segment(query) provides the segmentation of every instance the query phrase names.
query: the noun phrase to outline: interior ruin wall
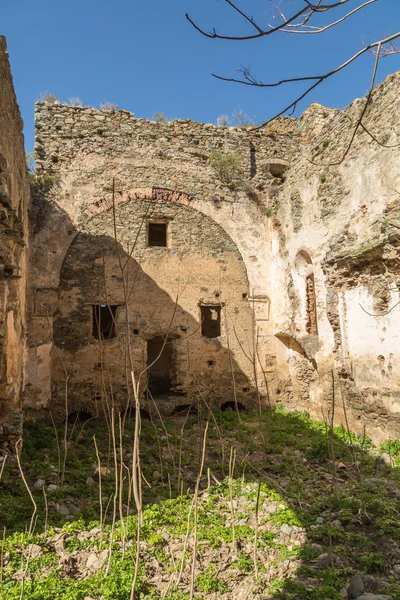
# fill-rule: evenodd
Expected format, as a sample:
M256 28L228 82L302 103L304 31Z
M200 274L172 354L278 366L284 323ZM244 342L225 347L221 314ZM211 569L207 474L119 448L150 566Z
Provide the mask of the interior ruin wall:
M22 128L23 124L14 91L5 38L0 35L0 221L0 445L14 444L22 433L22 417L21 394L23 386L23 364L25 333L26 250L27 238L27 211L29 194Z
M344 111L311 105L298 122L305 146L290 166L274 219L274 226L279 243L273 259L273 273L279 289L285 292L274 313L276 333L286 335L287 350L280 347L278 361L278 391L284 403L294 408L310 410L313 415L325 419L334 411L336 419L361 434L365 432L376 440L400 436L400 309L396 305L399 300L399 253L398 230L400 213L399 112L400 73L388 77L375 91L352 145L349 145L366 99L357 99ZM310 276L313 280L318 336L307 332L310 304Z
M26 406L35 409L49 407L56 373L53 323L64 291L60 285L64 261L77 235L104 233L101 215L112 214L112 185L116 212L127 206L126 220L147 203L171 204L193 210L221 228L221 240L227 235L244 266L240 287L246 279L248 287L246 300L253 316L252 338L257 340L257 373L248 374L252 386L260 384L264 398L282 401L287 407L309 410L315 417L328 419L333 413L337 423L347 421L353 429L377 439L398 436L399 394L399 329L400 311L393 308L397 298L397 233L390 223L396 218L400 180L397 142L399 74L395 74L377 88L364 121L366 130L360 127L351 149L347 149L364 100L356 100L345 112L312 105L299 120L281 118L261 130L226 128L180 120L161 124L135 118L129 111L101 111L90 108L44 103L35 105L37 172L49 177L50 186L33 203L30 259L28 352ZM236 155L240 167L232 181L223 181L209 160L212 153ZM222 292L227 307L237 293L225 283ZM157 265L139 256L138 264L143 271L155 269ZM188 256L200 245L187 243ZM184 266L181 277L184 281L190 269ZM156 285L161 272L150 274ZM237 347L233 358L240 363ZM171 296L171 287L163 289ZM190 314L190 307L181 307Z

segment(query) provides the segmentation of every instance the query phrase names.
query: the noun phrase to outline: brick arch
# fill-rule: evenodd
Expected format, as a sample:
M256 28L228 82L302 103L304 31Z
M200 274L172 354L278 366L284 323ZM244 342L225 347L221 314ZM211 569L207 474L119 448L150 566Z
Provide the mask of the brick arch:
M152 201L161 201L175 203L192 208L212 219L230 238L237 248L245 266L248 278L251 295L260 298L267 298L269 294L269 283L265 273L271 257L264 235L259 235L258 229L262 224L258 207L253 207L253 213L247 204L234 203L212 196L205 200L191 194L181 191L158 187L140 187L116 192L114 198L114 207L133 200ZM83 212L81 222L87 222L92 218L103 212L111 209L113 205L111 193L88 204Z

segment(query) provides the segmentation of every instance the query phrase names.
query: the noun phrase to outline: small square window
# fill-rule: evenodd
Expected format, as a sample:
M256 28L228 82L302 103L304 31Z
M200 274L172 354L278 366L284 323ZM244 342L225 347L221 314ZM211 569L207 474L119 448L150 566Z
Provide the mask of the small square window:
M200 306L201 314L201 330L202 336L209 338L218 338L221 334L221 305L206 305Z
M167 247L167 223L162 223L148 222L148 247Z
M118 305L97 304L99 305L92 305L93 317L93 328L92 330L94 339L108 340L116 337L115 320Z

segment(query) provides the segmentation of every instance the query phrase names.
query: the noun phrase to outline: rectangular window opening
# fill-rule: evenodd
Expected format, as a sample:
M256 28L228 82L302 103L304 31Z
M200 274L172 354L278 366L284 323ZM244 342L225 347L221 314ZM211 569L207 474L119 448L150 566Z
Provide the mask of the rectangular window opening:
M106 340L112 339L116 337L115 318L118 305L96 304L98 305L92 305L93 323L93 337L97 339Z
M162 223L148 222L148 247L167 247L167 223Z
M201 330L202 336L209 338L218 338L221 334L221 305L206 305L200 306L201 314Z

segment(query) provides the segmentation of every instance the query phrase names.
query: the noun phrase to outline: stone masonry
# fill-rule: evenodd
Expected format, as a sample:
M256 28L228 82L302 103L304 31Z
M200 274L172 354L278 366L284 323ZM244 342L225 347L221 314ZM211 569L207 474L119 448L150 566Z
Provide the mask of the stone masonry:
M28 223L27 212L29 195L22 129L22 121L14 92L5 38L0 35L0 217L0 444L14 443L22 433L22 413L21 396L23 385L23 359L25 343L25 302L27 229Z
M220 127L183 120L161 123L138 119L130 112L38 102L35 111L37 171L30 202L29 273L27 285L27 328L23 401L28 417L51 416L62 421L68 413L110 414L110 409L129 410L135 401L132 381L138 385L143 408L157 406L172 411L178 406L200 403L219 408L282 402L287 408L308 411L317 418L348 424L352 430L379 440L400 435L400 336L399 275L400 179L399 154L400 76L398 72L377 87L352 145L348 146L365 99L355 100L344 112L312 104L299 119L281 117L263 129ZM24 345L23 324L14 339Z

